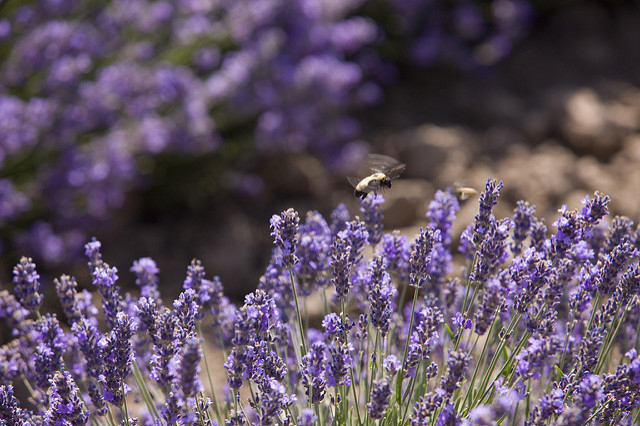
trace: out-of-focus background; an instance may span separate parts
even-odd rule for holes
[[[303,215],[310,208],[326,215],[341,201],[356,215],[359,207],[346,180],[370,151],[390,155],[408,164],[406,172],[385,195],[385,229],[412,227],[422,223],[434,190],[460,183],[481,190],[492,176],[506,183],[496,215],[505,217],[520,198],[530,201],[550,226],[562,204],[577,208],[584,196],[598,190],[612,196],[611,212],[640,220],[640,5],[637,1],[457,0],[118,0],[98,2],[86,0],[8,0],[0,5],[0,284],[10,286],[11,268],[23,254],[33,257],[46,286],[60,273],[74,274],[82,287],[91,287],[82,247],[93,235],[102,241],[104,260],[119,268],[122,287],[131,287],[135,279],[128,270],[134,260],[150,255],[160,267],[160,287],[168,300],[178,293],[191,258],[201,258],[209,276],[219,274],[231,298],[239,299],[254,288],[269,258],[272,244],[267,222],[271,215],[293,206]],[[469,200],[460,212],[460,226],[472,220],[477,201]]]

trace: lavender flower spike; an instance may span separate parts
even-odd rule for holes
[[[13,273],[14,275],[13,282],[15,286],[15,293],[17,298],[23,307],[32,312],[39,308],[42,302],[42,296],[39,292],[40,284],[39,275],[36,271],[36,267],[31,258],[22,257],[19,263],[14,268]]]
[[[472,240],[475,245],[477,245],[484,239],[484,235],[488,232],[491,224],[492,209],[496,205],[499,194],[504,185],[502,181],[498,183],[495,179],[489,179],[486,184],[485,191],[481,194],[479,202],[479,212],[476,214]]]
[[[131,339],[135,331],[135,327],[131,318],[123,312],[119,312],[116,316],[113,328],[107,340],[107,344],[103,353],[106,354],[105,363],[104,375],[102,379],[104,390],[104,399],[116,406],[120,406],[124,400],[125,395],[129,388],[124,382],[125,378],[129,375],[130,370],[133,359],[133,351]]]
[[[386,377],[373,383],[370,395],[370,401],[367,405],[369,416],[373,419],[380,419],[383,417],[389,402],[389,397],[391,393],[390,383],[391,384],[390,378]]]
[[[64,370],[56,372],[52,379],[50,379],[52,392],[49,409],[45,415],[45,421],[49,424],[60,425],[64,424],[75,425],[82,425],[88,422],[90,414],[77,394],[78,390],[74,381],[70,373]]]
[[[420,233],[413,245],[409,262],[410,266],[409,282],[413,287],[422,288],[426,284],[428,277],[428,268],[431,258],[431,252],[435,242],[440,240],[440,231],[429,228],[420,228]]]
[[[369,243],[373,246],[377,245],[380,241],[382,237],[383,226],[382,222],[383,218],[383,212],[382,205],[385,201],[382,195],[373,195],[362,200],[360,209],[363,216],[363,220],[366,225],[366,228],[369,234]]]
[[[274,243],[279,251],[275,261],[278,265],[288,269],[292,268],[298,261],[295,252],[298,242],[298,233],[299,217],[297,212],[294,209],[290,208],[279,215],[273,215],[270,221],[270,226],[273,231],[271,234],[274,238]]]

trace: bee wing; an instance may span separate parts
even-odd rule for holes
[[[379,154],[370,154],[367,158],[368,165],[371,171],[377,173],[383,173],[391,179],[395,179],[406,169],[406,165],[402,163],[398,160],[388,156]]]
[[[361,179],[351,176],[347,176],[347,180],[355,189],[359,183],[360,183]]]
[[[369,154],[367,157],[367,165],[372,172],[377,173],[386,173],[390,170],[399,165],[403,163],[391,157],[385,155],[377,154]]]
[[[463,185],[459,183],[455,183],[454,186],[454,192],[457,197],[460,201],[463,201],[469,198],[478,194],[478,191],[471,187],[468,187]]]
[[[398,178],[401,173],[406,169],[406,165],[402,163],[399,163],[392,168],[384,172],[390,179],[394,179]]]

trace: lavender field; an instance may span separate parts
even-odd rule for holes
[[[499,424],[637,424],[639,412],[638,359],[640,219],[640,55],[638,51],[640,8],[632,1],[603,2],[371,0],[108,1],[9,1],[0,5],[0,272],[0,424],[257,424],[388,424],[392,425]],[[347,181],[371,152],[391,155],[407,165],[390,190],[358,200]],[[461,184],[478,190],[468,199],[456,198],[455,187]]]

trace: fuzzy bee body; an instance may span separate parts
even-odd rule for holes
[[[357,178],[349,177],[348,180],[355,189],[354,196],[364,199],[372,191],[375,195],[380,190],[384,188],[391,188],[392,180],[398,177],[405,169],[406,165],[391,157],[377,154],[370,154],[367,159],[367,163],[372,174],[361,179]]]

